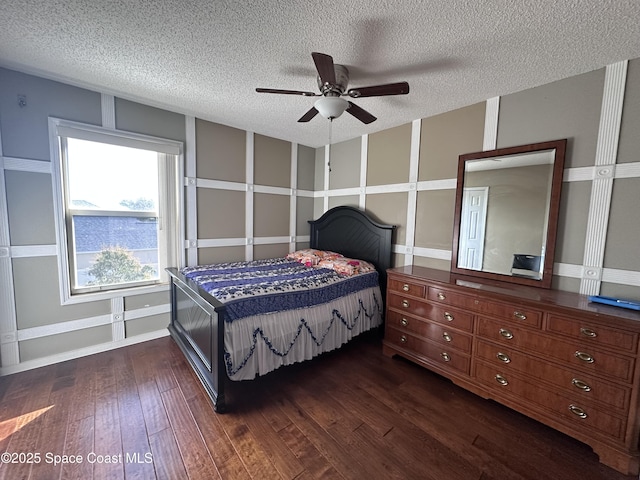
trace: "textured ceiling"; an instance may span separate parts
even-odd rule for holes
[[[379,119],[366,127],[347,113],[333,122],[333,143],[392,127],[495,97],[604,67],[618,61],[640,57],[640,0],[475,0],[354,0],[347,2],[277,0],[166,0],[13,0],[0,2],[0,66],[35,74],[277,138],[315,147],[328,143],[328,121],[319,116],[304,125],[296,122],[313,104],[314,98],[255,93],[256,87],[318,91],[311,51],[332,55],[336,63],[347,65],[351,73],[350,88],[407,80],[412,91],[407,96],[353,99]]]

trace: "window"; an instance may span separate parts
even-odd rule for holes
[[[165,267],[179,265],[179,247],[182,230],[178,224],[179,194],[177,179],[181,177],[182,143],[84,125],[57,119],[50,119],[50,130],[56,199],[58,244],[60,248],[61,292],[63,303],[92,299],[98,293],[137,287],[152,287],[167,281]]]

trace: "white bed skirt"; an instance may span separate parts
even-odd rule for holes
[[[359,334],[382,324],[383,304],[379,287],[372,287],[325,304],[293,310],[253,316],[233,321],[224,325],[225,364],[229,378],[234,381],[249,380],[272,371],[282,366],[310,359],[320,354],[338,348]]]

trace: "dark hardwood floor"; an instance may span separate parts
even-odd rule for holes
[[[408,479],[461,480],[474,479],[587,480],[628,478],[600,464],[589,447],[493,402],[482,399],[425,370],[403,360],[383,357],[380,340],[370,335],[315,360],[284,368],[251,382],[231,383],[230,394],[233,410],[223,415],[214,413],[204,391],[169,337],[0,378],[0,452],[4,452],[0,473],[1,479],[119,479],[123,478],[200,479]]]

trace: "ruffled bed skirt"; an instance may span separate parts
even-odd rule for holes
[[[282,366],[308,360],[320,354],[338,348],[359,334],[381,325],[383,314],[382,296],[379,287],[372,287],[348,295],[332,302],[315,306],[275,313],[251,316],[225,324],[224,340],[225,352],[225,365],[229,378],[234,381],[249,380],[272,371]]]

